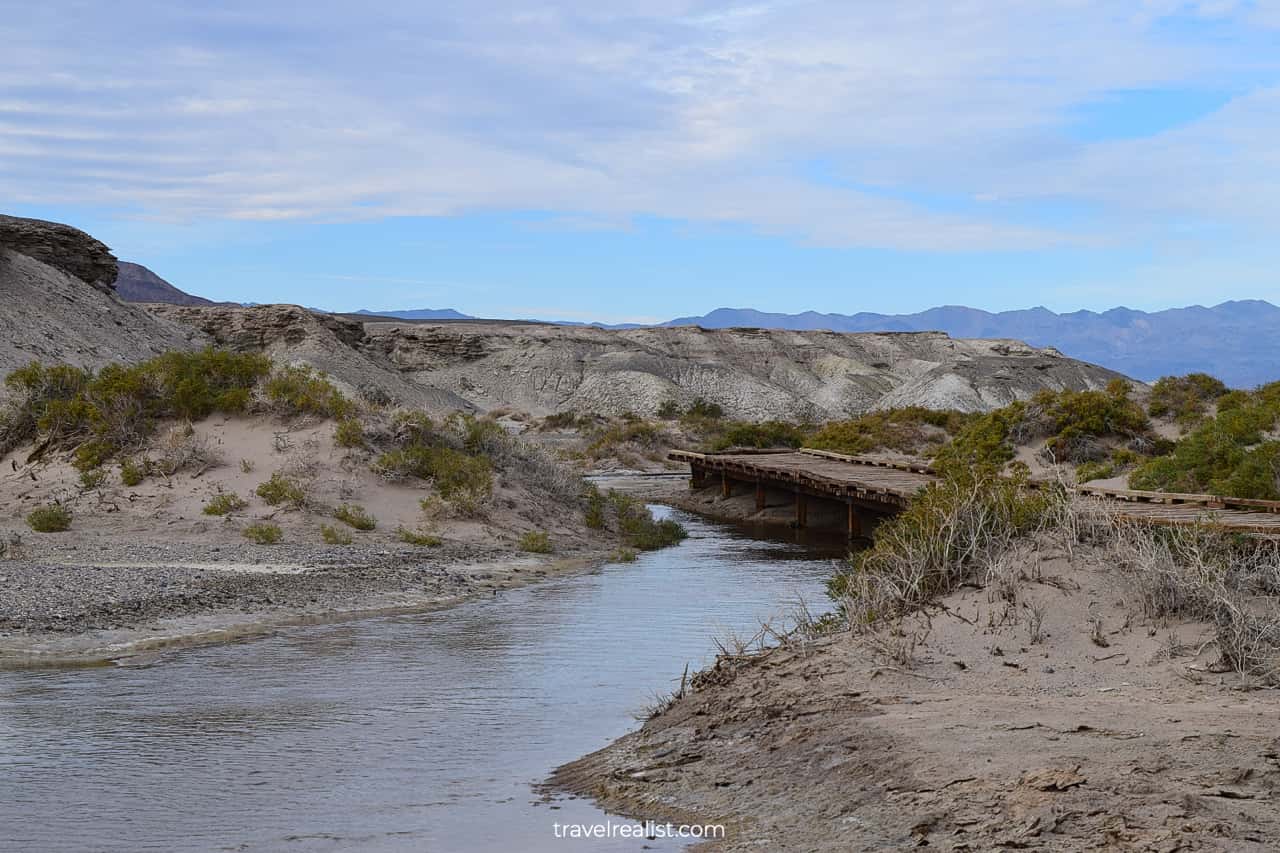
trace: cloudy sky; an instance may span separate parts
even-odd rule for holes
[[[74,223],[187,290],[223,300],[296,302],[330,309],[452,307],[473,314],[615,321],[662,319],[728,305],[787,311],[910,311],[948,302],[990,309],[1156,307],[1280,296],[1280,0],[894,0],[790,0],[738,3],[693,0],[496,2],[181,2],[0,2],[0,210]]]

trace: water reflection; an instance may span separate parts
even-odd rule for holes
[[[564,850],[567,842],[552,837],[552,822],[599,821],[603,815],[582,800],[537,804],[530,788],[557,765],[603,745],[635,725],[631,716],[677,677],[686,660],[696,667],[709,660],[714,633],[753,631],[760,620],[787,611],[801,595],[812,605],[823,605],[822,584],[844,543],[832,542],[818,559],[792,543],[752,541],[733,528],[681,516],[693,534],[683,545],[588,574],[551,581],[445,611],[292,629],[249,643],[184,651],[145,665],[114,668],[0,672],[0,850]],[[582,842],[583,850],[675,849],[669,842]]]

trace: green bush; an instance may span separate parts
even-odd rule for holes
[[[484,456],[471,456],[463,452],[446,447],[431,447],[416,445],[386,452],[380,456],[376,466],[385,474],[394,477],[410,476],[432,481],[440,495],[466,513],[476,513],[492,493],[493,484],[492,465]]]
[[[595,485],[589,485],[586,495],[586,508],[584,514],[584,522],[588,528],[597,530],[605,528],[607,523],[606,514],[606,500]]]
[[[113,448],[106,442],[98,440],[93,440],[80,445],[74,453],[72,464],[74,468],[83,473],[98,469],[109,459],[114,452]]]
[[[1023,423],[1026,407],[1024,402],[1016,402],[1005,407],[974,418],[961,428],[955,438],[934,456],[934,466],[943,472],[950,471],[961,473],[971,470],[989,472],[1000,471],[1015,455],[1012,443],[1013,432]]]
[[[353,528],[363,531],[370,531],[376,528],[376,519],[363,508],[357,505],[350,505],[344,504],[334,511],[334,518],[343,522]]]
[[[322,540],[327,544],[334,545],[349,545],[353,543],[353,537],[348,531],[332,526],[322,524],[320,528]]]
[[[873,546],[852,556],[847,570],[834,576],[827,585],[830,596],[844,603],[851,624],[866,626],[907,613],[958,587],[1010,540],[1050,522],[1065,495],[1054,489],[1027,489],[1024,480],[965,472],[934,483],[914,499],[906,511],[878,526]]]
[[[637,559],[637,551],[625,547],[620,549],[614,554],[614,559],[618,562],[635,562]]]
[[[953,410],[933,410],[914,406],[871,412],[850,420],[830,422],[805,441],[805,446],[853,455],[887,449],[907,453],[928,452],[931,447],[941,444],[946,438],[959,432],[973,417]]]
[[[154,430],[158,419],[198,420],[218,411],[233,413],[244,411],[251,390],[270,370],[270,361],[263,356],[207,350],[193,353],[173,352],[133,365],[110,364],[96,373],[67,365],[33,363],[10,373],[4,382],[12,394],[8,410],[0,420],[4,433],[0,438],[0,447],[10,447],[42,436],[55,446],[82,442],[75,461],[81,470],[99,466],[119,450],[140,445]]]
[[[678,403],[674,400],[666,400],[659,405],[656,411],[656,416],[665,420],[676,420],[681,414],[681,410]]]
[[[543,431],[574,428],[578,421],[577,413],[570,411],[554,413],[543,418],[541,423],[539,429]]]
[[[138,485],[144,480],[149,471],[149,465],[146,459],[127,458],[120,461],[120,477],[123,484],[130,487]]]
[[[1214,417],[1202,419],[1165,454],[1142,465],[1131,473],[1129,483],[1132,488],[1163,491],[1218,494],[1245,498],[1280,499],[1280,465],[1277,460],[1277,442],[1269,437],[1280,419],[1280,383],[1270,383],[1250,392],[1228,392],[1218,397],[1218,411]]]
[[[364,429],[360,421],[354,418],[348,418],[338,422],[335,428],[335,442],[338,446],[348,448],[362,448],[365,444]]]
[[[1057,459],[1070,462],[1093,461],[1088,457],[1100,451],[1095,438],[1107,436],[1133,437],[1143,435],[1150,429],[1147,416],[1140,406],[1128,397],[1128,383],[1113,381],[1106,391],[1041,391],[1032,398],[1027,414],[1049,437],[1046,447]]]
[[[803,445],[812,432],[812,427],[777,421],[759,423],[735,422],[727,425],[709,444],[708,449],[712,452],[718,452],[734,447],[761,448],[777,448],[782,447],[797,448]]]
[[[478,417],[465,413],[455,413],[450,416],[448,425],[461,436],[464,450],[473,456],[492,455],[499,451],[509,439],[509,435],[503,427],[494,420],[487,417]]]
[[[244,528],[242,532],[243,536],[256,544],[267,545],[278,544],[282,539],[282,531],[278,525],[267,523],[255,523]]]
[[[305,490],[301,484],[280,472],[273,473],[269,480],[262,483],[255,490],[256,494],[270,505],[275,506],[287,503],[295,508],[302,508],[306,502],[306,495]]]
[[[1114,466],[1109,462],[1086,462],[1076,467],[1076,479],[1078,483],[1085,483],[1095,480],[1111,478],[1115,475]]]
[[[81,487],[87,491],[98,489],[105,483],[108,475],[106,470],[102,468],[96,468],[88,470],[82,470],[79,476]]]
[[[443,541],[439,536],[426,532],[409,530],[409,529],[402,527],[397,530],[397,535],[400,540],[408,544],[418,547],[435,547],[441,545]]]
[[[1148,400],[1148,411],[1152,417],[1170,416],[1179,423],[1187,424],[1197,421],[1205,414],[1209,403],[1226,395],[1229,390],[1223,382],[1205,373],[1192,373],[1181,377],[1169,376],[1163,377],[1154,384]]]
[[[529,531],[522,535],[519,541],[518,547],[522,551],[533,553],[547,554],[553,552],[552,544],[548,533],[541,531]]]
[[[287,366],[274,371],[263,385],[263,394],[277,412],[289,415],[307,414],[343,420],[351,418],[355,412],[355,405],[349,400],[322,374],[309,366]]]
[[[723,407],[716,403],[698,397],[688,408],[684,413],[685,417],[692,418],[701,418],[715,420],[725,417]]]
[[[403,409],[392,413],[391,424],[394,443],[399,447],[406,447],[416,445],[427,445],[435,443],[437,437],[436,426],[431,418],[424,411]]]
[[[235,493],[219,492],[208,500],[202,510],[203,514],[214,516],[224,516],[247,507],[249,503]]]
[[[42,533],[63,532],[70,528],[72,520],[72,515],[69,509],[62,505],[54,503],[46,505],[32,510],[26,517],[27,524],[33,531]]]
[[[614,454],[621,448],[637,444],[642,451],[655,451],[662,447],[665,440],[663,430],[656,425],[642,420],[634,420],[609,426],[597,432],[585,452],[592,458],[600,458]]]
[[[628,546],[641,551],[656,550],[676,544],[688,536],[684,527],[672,519],[656,520],[648,508],[638,499],[617,491],[610,491],[608,499],[613,509],[619,532]]]

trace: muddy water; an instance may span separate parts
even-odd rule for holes
[[[633,716],[659,691],[670,689],[686,660],[695,668],[708,659],[713,637],[730,630],[749,634],[762,620],[791,610],[798,596],[820,608],[835,542],[823,549],[749,538],[753,533],[676,514],[692,532],[683,545],[585,575],[551,581],[441,612],[290,629],[252,642],[193,649],[97,669],[0,672],[0,850],[190,851],[304,851],[673,850],[681,845],[662,841],[556,839],[553,823],[599,823],[608,817],[584,800],[540,801],[531,788],[557,765],[600,747],[636,725]]]

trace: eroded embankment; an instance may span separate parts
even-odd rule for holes
[[[1137,616],[1101,552],[1067,553],[1043,546],[1026,553],[1015,601],[987,589],[963,588],[896,631],[860,637],[845,633],[725,664],[698,681],[698,689],[632,734],[559,770],[551,782],[629,816],[723,822],[732,828],[724,850],[991,849],[1271,850],[1280,844],[1280,820],[1272,804],[1280,778],[1280,742],[1272,725],[1277,708],[1274,691],[1240,692],[1238,675],[1214,672],[1213,628],[1208,624]]]

